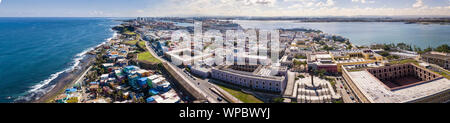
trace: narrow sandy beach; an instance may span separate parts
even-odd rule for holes
[[[76,69],[71,71],[67,71],[63,73],[57,78],[54,80],[53,80],[56,84],[54,88],[53,88],[48,92],[38,99],[36,100],[31,101],[31,102],[36,103],[47,103],[45,102],[57,96],[60,92],[76,82],[76,81],[80,79],[80,77],[83,77],[83,72],[84,74],[93,63],[94,63],[95,57],[91,55],[86,54],[86,57],[82,60],[80,62],[80,69]]]

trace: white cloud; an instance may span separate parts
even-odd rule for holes
[[[362,4],[369,3],[375,3],[375,1],[359,0],[351,0],[351,2],[360,3],[364,3]]]
[[[242,1],[243,1],[245,5],[274,5],[276,2],[276,0],[236,0],[237,2]]]
[[[416,1],[412,6],[412,7],[417,8],[424,7],[424,5],[423,0],[416,0]]]
[[[312,2],[308,2],[306,5],[306,7],[310,7],[314,5],[314,3]]]
[[[315,5],[314,1],[316,0],[296,0],[296,3],[288,7],[289,8],[306,8],[313,7]],[[284,0],[287,1],[293,1],[291,0]]]
[[[322,7],[327,6],[325,7],[334,6],[334,4],[335,4],[333,0],[328,0],[325,2],[320,2],[316,3],[317,8],[318,7]]]
[[[388,8],[390,7],[374,8],[369,7],[361,8],[357,7],[349,8],[344,8],[334,5],[339,1],[329,0],[256,0],[185,0],[168,0],[169,2],[144,10],[144,13],[140,13],[136,12],[137,15],[144,16],[347,16],[370,15],[388,16],[403,15],[437,15],[450,16],[450,7],[420,7],[420,9],[414,8]],[[365,0],[366,4],[371,2],[369,0]]]
[[[93,16],[100,16],[104,15],[104,12],[103,11],[99,11],[95,10],[88,13],[90,14],[88,15]]]
[[[289,8],[298,8],[303,7],[303,4],[295,4],[288,7]]]
[[[2,1],[3,0],[0,0],[0,5]]]
[[[350,0],[353,2],[358,2],[365,3],[365,0]]]

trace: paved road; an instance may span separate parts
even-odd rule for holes
[[[226,101],[225,100],[219,101],[216,99],[220,96],[211,91],[209,88],[213,87],[213,86],[209,84],[212,84],[206,81],[203,81],[199,79],[194,80],[184,72],[183,71],[183,70],[176,66],[172,64],[166,60],[158,56],[153,49],[148,46],[148,42],[146,40],[146,47],[149,52],[156,58],[164,62],[168,63],[168,65],[176,70],[175,72],[183,77],[184,80],[188,80],[188,82],[193,88],[197,90],[205,96],[210,103],[226,103]]]
[[[85,90],[86,89],[85,86],[87,85],[84,85],[84,79],[86,75],[90,70],[91,68],[92,70],[92,66],[90,66],[83,74],[75,83],[75,84],[79,83],[81,88],[80,99],[78,100],[83,101],[85,101],[86,100],[88,95]]]
[[[351,89],[350,88],[344,81],[346,81],[342,79],[344,78],[338,77],[336,83],[338,89],[341,93],[342,97],[344,101],[344,103],[359,103],[358,99]],[[354,99],[353,101],[350,97],[351,95]],[[349,95],[347,92],[347,91],[350,93]],[[342,90],[341,88],[342,85]]]
[[[177,68],[181,71],[183,71],[183,74],[192,82],[198,87],[206,93],[211,97],[215,99],[216,99],[217,102],[222,103],[226,103],[227,101],[223,99],[224,98],[219,95],[218,95],[209,89],[211,88],[215,88],[214,85],[209,82],[210,80],[206,78],[207,79],[198,78],[194,76],[192,77],[191,77],[187,74],[191,74],[189,73],[185,73],[184,70],[185,72],[184,68],[182,69]],[[220,97],[224,100],[221,101],[218,101],[217,98]],[[195,79],[195,80],[193,79],[194,77]]]
[[[339,80],[337,80],[336,83],[337,89],[337,93],[338,91],[341,95],[343,99],[343,102],[346,103],[354,103],[353,99],[352,101],[350,97],[350,96],[346,91],[345,87],[341,81]]]

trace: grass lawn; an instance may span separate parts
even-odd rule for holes
[[[145,47],[145,41],[139,41],[138,44],[138,46],[145,49],[146,45]]]
[[[435,73],[439,74],[444,77],[450,80],[450,72],[448,72],[444,70],[441,69],[440,71],[442,72],[435,72],[434,70]]]
[[[129,35],[136,35],[136,33],[134,32],[127,31],[125,32],[124,33],[124,34]]]
[[[346,71],[351,72],[362,71],[366,69],[362,68],[358,68],[360,69],[356,68],[354,69],[349,69]]]
[[[440,72],[437,74],[439,74],[446,78],[450,80],[450,73],[444,72]]]
[[[217,85],[221,88],[237,98],[245,103],[262,103],[264,102],[260,100],[254,96],[250,94],[247,94],[237,90],[229,88],[219,85]]]
[[[403,59],[405,60],[396,61],[392,61],[389,63],[394,64],[399,64],[412,63],[418,65],[419,65],[418,61],[417,61],[413,59]]]
[[[154,55],[149,54],[151,53],[147,51],[148,52],[143,52],[138,54],[138,60],[141,61],[146,61],[156,63],[161,63],[161,61],[153,56]]]
[[[135,44],[139,41],[137,40],[133,40],[125,42],[125,44],[130,45],[137,45]]]

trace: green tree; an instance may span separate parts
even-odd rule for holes
[[[387,44],[384,44],[383,49],[387,51],[391,50],[391,46]]]
[[[114,93],[113,96],[114,101],[117,101],[119,96],[118,95],[117,93]]]
[[[138,103],[146,103],[145,99],[142,97],[140,97],[138,101]]]
[[[304,75],[300,75],[297,77],[301,78],[305,78],[305,76]]]
[[[389,52],[385,51],[383,51],[378,54],[384,57],[386,57],[390,55]]]
[[[170,41],[166,41],[165,44],[167,46],[169,46],[171,42]]]
[[[323,45],[325,46],[321,49],[323,50],[330,51],[330,50],[334,50],[334,48],[332,47],[327,46],[329,45]],[[350,46],[351,46],[351,45],[350,44]]]
[[[320,41],[322,39],[319,37],[313,37],[313,41],[316,42]]]
[[[337,100],[333,101],[333,103],[343,103],[343,101],[341,100]]]
[[[319,44],[321,45],[325,45],[327,44],[323,41],[320,41]]]
[[[450,47],[446,44],[445,44],[438,46],[435,50],[435,51],[440,52],[450,53]]]
[[[282,103],[284,100],[284,98],[274,98],[273,101],[275,103]]]
[[[325,76],[326,70],[324,69],[319,69],[321,70],[316,70],[314,71],[315,75],[319,76],[319,78],[324,78]]]
[[[347,40],[345,43],[346,45],[346,49],[352,49],[353,47],[350,42],[350,41]]]
[[[399,59],[399,56],[394,55],[390,55],[385,58],[392,59]]]
[[[306,59],[307,57],[303,55],[298,54],[294,57],[297,59]]]
[[[348,50],[353,48],[353,46],[351,45],[347,45],[346,49],[348,49]]]
[[[424,49],[424,52],[428,52],[433,51],[433,48],[431,47],[427,47],[429,48]]]

